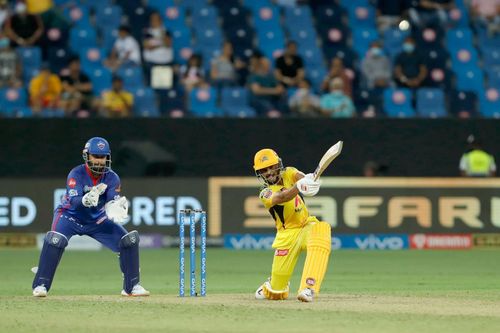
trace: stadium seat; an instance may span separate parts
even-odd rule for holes
[[[463,71],[477,68],[479,63],[479,59],[478,54],[475,48],[471,48],[463,47],[451,53],[452,67],[455,72]]]
[[[500,70],[500,48],[483,48],[481,51],[482,55],[483,65],[485,69],[496,69]]]
[[[456,0],[456,7],[447,12],[449,13],[448,14],[449,20],[452,26],[459,28],[467,28],[469,25],[469,15],[467,9],[464,5],[460,6]]]
[[[90,11],[88,6],[84,5],[74,5],[65,8],[63,12],[65,18],[75,26],[87,27],[91,27],[90,20]]]
[[[258,41],[257,45],[259,50],[263,52],[265,56],[271,59],[275,58],[282,54],[285,44],[285,39],[281,29],[274,31],[269,31],[264,33],[262,32],[258,33]]]
[[[456,77],[456,89],[463,91],[472,91],[478,93],[484,89],[484,77],[483,73],[480,69],[476,67],[477,68],[470,68],[463,70],[455,71]]]
[[[97,68],[103,67],[103,62],[106,58],[107,55],[105,49],[96,47],[92,47],[90,48],[82,48],[79,55],[82,66],[82,68],[90,70]]]
[[[97,26],[108,28],[117,28],[121,24],[122,14],[122,8],[117,5],[112,5],[108,6],[101,7],[97,10],[96,17],[96,22]]]
[[[500,88],[500,68],[496,67],[498,68],[487,68],[486,70],[488,81],[488,85],[492,87]]]
[[[487,117],[500,118],[500,89],[496,88],[487,88],[480,96],[479,101],[480,99],[480,111],[483,116]]]
[[[116,72],[116,75],[122,78],[124,85],[124,89],[132,92],[142,88],[144,88],[144,84],[143,73],[142,68],[138,66],[131,66],[125,67],[121,66]]]
[[[154,91],[150,88],[138,88],[134,93],[134,104],[133,111],[134,115],[142,117],[159,117],[160,113],[156,101],[156,95]]]
[[[428,27],[421,29],[415,29],[413,33],[416,40],[417,45],[417,49],[423,49],[431,47],[432,48],[437,48],[442,47],[442,43],[444,36],[444,31],[440,28],[435,26],[433,27]]]
[[[167,8],[175,6],[175,0],[148,0],[148,6],[149,6],[157,10],[158,12],[163,13],[164,13]]]
[[[444,91],[438,88],[421,88],[417,90],[416,97],[416,107],[418,115],[422,117],[435,118],[439,117],[443,117],[447,115],[445,104]]]
[[[221,94],[221,107],[227,116],[234,117],[239,117],[243,118],[256,116],[255,110],[248,105],[248,90],[244,88],[231,88],[223,88]]]
[[[19,57],[23,68],[26,69],[36,69],[40,67],[42,61],[42,57],[41,50],[39,47],[35,46],[33,47],[17,47],[16,51]]]
[[[467,28],[463,28],[459,29],[451,29],[447,31],[446,36],[446,43],[447,49],[451,52],[458,50],[465,47],[472,48],[473,46],[473,35],[471,29]]]
[[[348,8],[348,12],[349,20],[350,25],[356,29],[363,28],[372,29],[370,28],[375,28],[376,24],[375,15],[375,9],[372,5],[368,4],[357,4],[353,6]]]
[[[389,56],[394,60],[395,56],[401,52],[401,47],[403,43],[405,38],[409,35],[409,32],[400,30],[399,28],[390,28],[385,30],[383,34],[383,44],[384,48]]]
[[[280,15],[277,7],[273,6],[267,6],[262,8],[261,8],[256,12],[254,12],[253,19],[255,28],[258,33],[261,32],[276,31],[277,29],[281,29],[280,19]]]
[[[72,51],[77,53],[80,48],[89,47],[93,47],[97,46],[97,34],[95,29],[90,27],[81,27],[81,28],[77,26],[72,28],[70,32],[69,44]]]
[[[106,68],[102,67],[100,68],[96,68],[92,69],[87,72],[85,72],[89,77],[92,83],[94,95],[100,95],[103,91],[111,88],[112,82],[112,73]]]
[[[343,20],[347,13],[344,8],[335,4],[325,5],[317,7],[315,11],[315,17],[318,27],[325,24],[331,24],[333,23],[339,26],[343,26]]]
[[[167,28],[167,29],[172,30],[186,27],[185,12],[184,7],[173,6],[171,7],[167,7],[163,14],[164,23]]]
[[[206,117],[210,117],[223,116],[223,111],[216,106],[217,93],[215,88],[196,88],[191,91],[189,98],[190,102],[190,110],[193,115],[197,116]]]
[[[389,88],[384,90],[384,110],[387,115],[391,117],[400,117],[398,118],[415,117],[415,112],[411,104],[412,100],[411,91],[405,88],[397,89]]]
[[[450,97],[450,113],[456,116],[461,117],[474,117],[478,115],[477,102],[477,98],[475,92],[454,90],[449,93]]]
[[[284,22],[287,27],[294,24],[298,26],[302,26],[304,25],[311,26],[313,25],[311,9],[307,6],[296,6],[292,7],[284,7]]]
[[[184,103],[184,96],[181,90],[174,89],[158,89],[156,92],[159,100],[160,110],[163,115],[175,116],[179,117],[184,115],[186,111]]]
[[[72,53],[67,49],[69,48],[61,47],[53,47],[48,49],[48,60],[50,64],[50,66],[54,72],[59,74],[61,70],[67,66],[71,57],[72,57]]]
[[[14,89],[16,88],[2,88],[0,91],[0,110],[8,114],[12,114],[13,110],[23,108],[28,106],[28,96],[26,90],[22,88]]]

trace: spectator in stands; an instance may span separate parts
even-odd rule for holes
[[[470,8],[471,16],[478,22],[485,25],[490,35],[492,35],[496,33],[500,33],[500,0],[470,0]]]
[[[27,13],[27,8],[25,2],[18,2],[15,7],[15,14],[8,18],[5,23],[6,35],[10,38],[12,46],[31,46],[37,43],[44,32],[44,28],[43,23],[39,15],[31,14]]]
[[[285,51],[281,56],[276,59],[275,64],[275,69],[274,73],[277,80],[286,87],[296,87],[300,81],[301,82],[305,75],[304,72],[304,67],[302,58],[297,54],[297,43],[293,41],[289,41],[286,45]]]
[[[21,74],[22,70],[21,62],[16,52],[10,46],[10,41],[4,33],[0,31],[0,87],[2,88],[7,87],[18,88],[22,86]]]
[[[202,60],[201,56],[197,54],[193,54],[188,60],[188,64],[181,66],[180,70],[181,82],[188,96],[190,91],[194,88],[198,87],[202,83],[203,83],[205,79],[205,75],[202,64]]]
[[[68,115],[77,113],[82,107],[89,110],[92,100],[92,84],[88,76],[81,71],[80,61],[78,57],[75,57],[70,60],[68,68],[68,74],[61,77],[63,91],[61,98],[60,106]]]
[[[8,2],[7,0],[0,0],[0,27],[2,27],[4,23],[11,14],[11,13]]]
[[[344,93],[343,80],[339,77],[332,79],[329,93],[321,96],[320,103],[321,110],[324,115],[329,116],[333,118],[346,118],[353,117],[355,113],[355,109],[351,98]]]
[[[409,9],[409,15],[412,22],[421,28],[434,25],[445,25],[448,20],[448,11],[455,7],[454,0],[413,0],[412,8]]]
[[[153,12],[149,17],[150,25],[145,29],[145,33],[143,41],[143,56],[145,64],[146,74],[149,79],[150,75],[151,68],[157,65],[171,65],[174,59],[174,55],[172,45],[172,39],[169,32],[165,28],[162,18],[158,12]]]
[[[372,43],[370,48],[366,56],[362,62],[362,73],[367,86],[369,89],[380,88],[385,88],[389,86],[392,74],[391,64],[389,59],[384,53],[381,43],[377,41]]]
[[[344,92],[347,96],[352,97],[352,80],[348,73],[348,70],[344,66],[343,59],[336,57],[331,60],[329,71],[327,75],[323,81],[320,89],[324,92],[330,91],[331,83],[335,78],[339,78],[343,81]]]
[[[58,108],[62,89],[62,84],[58,76],[52,72],[48,64],[44,62],[41,66],[39,74],[31,79],[29,90],[31,105],[32,105],[34,113],[39,112],[43,109],[54,109]]]
[[[314,94],[311,88],[311,83],[308,79],[304,79],[299,83],[298,88],[289,99],[289,107],[292,113],[293,114],[299,116],[307,116],[312,117],[320,115],[320,100],[318,96]]]
[[[119,34],[117,39],[115,42],[109,58],[105,61],[105,65],[113,71],[115,71],[122,66],[130,66],[141,65],[141,60],[140,47],[137,41],[131,34],[130,29],[128,26],[123,25],[119,27]]]
[[[211,65],[211,69],[210,73],[211,81],[215,86],[219,87],[236,85],[238,81],[237,70],[245,65],[240,60],[234,57],[233,52],[233,47],[231,43],[225,40],[220,56],[212,60]]]
[[[250,105],[256,110],[257,114],[261,116],[266,115],[270,117],[278,117],[286,111],[285,106],[285,88],[275,77],[270,70],[270,63],[268,59],[263,56],[254,63],[254,71],[249,75],[247,84],[248,84],[250,91]]]
[[[377,23],[379,31],[383,32],[388,28],[395,26],[401,21],[402,17],[406,16],[406,13],[410,7],[412,0],[378,0],[376,5],[377,15]]]
[[[395,79],[398,86],[412,88],[419,88],[427,75],[427,68],[422,57],[417,53],[414,39],[411,37],[407,37],[404,42],[402,47],[403,51],[396,57],[394,73]]]
[[[496,173],[496,166],[495,161],[493,156],[488,153],[483,149],[482,144],[474,135],[470,135],[467,139],[467,143],[468,143],[466,152],[461,156],[459,167],[461,176],[474,177],[494,177]]]
[[[115,76],[112,80],[112,89],[104,92],[102,101],[101,110],[102,115],[107,117],[114,118],[119,118],[128,117],[132,115],[133,102],[133,95],[123,89],[123,80],[119,77]]]

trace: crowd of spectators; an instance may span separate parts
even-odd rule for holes
[[[500,34],[500,0],[372,0],[360,1],[365,7],[356,8],[355,19],[345,13],[345,0],[273,1],[283,9],[308,6],[313,14],[330,9],[341,13],[324,37],[319,26],[320,37],[316,43],[320,46],[309,55],[301,51],[301,42],[289,36],[282,50],[274,50],[271,56],[252,42],[251,52],[236,52],[234,43],[229,39],[222,40],[210,57],[198,47],[177,49],[174,45],[179,38],[167,22],[172,17],[148,5],[148,1],[105,1],[125,12],[118,19],[117,34],[106,47],[96,48],[105,54],[96,60],[91,52],[84,53],[78,51],[89,49],[87,45],[72,45],[71,33],[80,29],[79,22],[85,19],[102,28],[102,35],[107,36],[107,22],[98,22],[97,7],[81,7],[97,1],[74,0],[62,1],[42,0],[0,0],[0,82],[1,88],[26,89],[29,95],[29,107],[33,114],[77,116],[127,117],[140,114],[145,96],[152,99],[153,108],[159,110],[157,115],[190,115],[193,99],[215,100],[215,111],[223,98],[223,89],[244,86],[247,90],[247,105],[252,111],[249,116],[279,117],[283,115],[301,117],[369,117],[385,115],[384,96],[389,89],[405,88],[411,91],[410,107],[416,107],[417,89],[424,87],[455,88],[433,85],[440,69],[445,77],[449,71],[450,55],[445,55],[444,64],[435,67],[426,45],[452,28],[457,2],[462,3],[470,15],[470,26],[485,28],[488,38],[496,39]],[[368,16],[371,9],[375,12],[373,19],[376,34],[365,47],[356,44],[356,31],[353,31],[352,41],[340,48],[334,42],[345,38],[342,34],[353,27],[354,21]],[[310,56],[314,59],[316,52],[326,51],[329,42],[334,44],[331,56],[318,55],[322,62],[330,64],[321,77],[311,78]],[[22,50],[39,50],[41,61],[32,68],[23,66]],[[402,33],[399,44],[390,49],[383,37],[390,31]],[[142,9],[146,18],[143,25],[137,29],[137,9]],[[110,72],[109,85],[102,85],[106,78],[99,79],[95,74],[100,71]],[[250,7],[249,1],[230,0],[236,8]],[[55,47],[68,53],[64,58],[51,57]],[[176,103],[168,100],[173,95],[182,101],[182,105],[174,110],[170,106]],[[204,1],[207,5],[220,6],[224,1]],[[155,88],[152,95],[145,95],[145,89]],[[193,15],[190,23],[193,28],[198,24]],[[466,117],[471,116],[472,111],[456,114]],[[352,58],[346,52],[352,49],[357,50]],[[122,77],[129,72],[136,76]]]

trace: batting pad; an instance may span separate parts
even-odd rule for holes
[[[307,245],[307,254],[305,262],[299,292],[305,288],[310,288],[316,292],[314,293],[319,293],[322,282],[327,269],[329,257],[331,250],[331,228],[329,224],[324,222],[320,222],[313,225],[311,229]]]
[[[139,266],[139,236],[138,232],[134,230],[134,231],[128,233],[122,237],[119,244],[120,252],[120,266],[124,276],[124,289],[129,295],[132,291],[134,285],[138,284],[140,279]]]
[[[65,248],[68,244],[68,240],[66,236],[60,233],[53,231],[48,231],[44,239],[44,242],[40,256],[37,273],[36,274],[32,284],[32,288],[43,285],[49,292],[58,265],[64,252]]]

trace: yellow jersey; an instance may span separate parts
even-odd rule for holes
[[[299,194],[289,201],[276,205],[272,206],[272,198],[273,194],[292,187],[295,183],[295,174],[299,171],[293,167],[286,167],[282,173],[281,178],[282,176],[281,184],[270,185],[266,188],[262,189],[259,196],[266,209],[268,209],[275,222],[277,231],[279,232],[289,229],[295,229],[304,227],[308,222],[309,213],[303,199]]]

